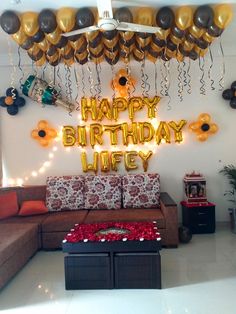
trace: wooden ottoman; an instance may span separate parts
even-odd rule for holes
[[[77,226],[67,235],[62,244],[63,252],[67,253],[64,260],[65,270],[65,286],[67,290],[76,289],[105,289],[122,288],[126,289],[131,288],[136,289],[140,288],[161,289],[161,263],[160,250],[161,248],[160,235],[157,231],[156,223],[145,222],[119,223],[82,224]]]

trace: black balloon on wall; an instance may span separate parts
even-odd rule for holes
[[[88,27],[93,25],[95,20],[94,17],[93,12],[88,8],[83,8],[78,10],[75,17],[76,21],[76,25],[81,29],[82,28]]]
[[[167,7],[163,7],[157,12],[156,19],[156,23],[157,25],[165,30],[169,29],[173,25],[174,21],[175,18],[174,13],[171,8]]]
[[[53,11],[49,10],[50,9],[46,9],[41,11],[38,17],[38,21],[40,30],[46,33],[50,33],[54,31],[56,29],[57,25],[56,17]]]
[[[2,28],[5,32],[9,34],[13,34],[17,32],[20,28],[20,20],[16,13],[8,10],[3,13],[0,18],[0,24]]]
[[[214,18],[214,12],[212,8],[210,6],[206,5],[202,5],[197,8],[194,14],[194,19],[193,17],[194,23],[198,28],[207,28],[211,25],[212,25]]]
[[[117,9],[114,14],[114,18],[119,21],[122,22],[132,23],[133,21],[133,17],[131,12],[128,8],[124,7]]]
[[[231,84],[231,88],[229,89],[224,90],[222,94],[223,99],[228,100],[231,102],[229,103],[231,108],[236,109],[236,81],[235,81]]]

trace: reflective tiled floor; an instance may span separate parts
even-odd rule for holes
[[[197,314],[236,314],[236,234],[231,233],[228,226],[219,226],[215,234],[195,235],[190,243],[185,245],[180,245],[178,249],[162,249],[162,276],[163,290],[109,290],[65,291],[64,283],[63,253],[59,251],[51,252],[39,252],[33,258],[0,293],[0,312],[12,314],[63,313],[94,314],[150,314],[175,313],[182,314],[186,313]]]

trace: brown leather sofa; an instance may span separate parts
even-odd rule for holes
[[[60,249],[63,238],[76,223],[87,223],[113,221],[152,221],[156,219],[162,239],[163,246],[170,247],[178,247],[178,223],[177,206],[167,193],[161,193],[160,202],[161,205],[160,209],[134,209],[104,210],[79,210],[55,212],[50,212],[46,214],[23,217],[21,216],[16,216],[0,220],[0,289],[20,269],[37,250],[43,249],[47,250]],[[20,207],[23,201],[28,200],[45,200],[46,196],[46,185],[40,186],[16,187],[14,188],[0,189],[0,193],[9,190],[16,190],[18,202]]]

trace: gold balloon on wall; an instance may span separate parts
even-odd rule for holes
[[[148,159],[150,159],[150,158],[153,154],[153,152],[152,151],[148,151],[148,153],[145,153],[141,151],[140,150],[138,154],[139,156],[142,160],[143,168],[144,172],[146,172],[148,168]]]
[[[182,132],[183,127],[186,125],[187,121],[186,120],[182,120],[178,123],[174,122],[175,121],[171,121],[167,124],[174,130],[175,142],[177,143],[181,143],[183,141]]]
[[[104,172],[108,172],[110,169],[110,165],[109,152],[107,151],[101,151],[100,154],[100,159],[101,171]]]
[[[189,6],[182,6],[178,8],[177,8],[175,16],[175,20],[176,24],[179,29],[184,30],[191,26],[193,22],[193,11],[191,7]]]
[[[103,140],[102,136],[103,132],[103,128],[101,124],[95,123],[94,124],[90,124],[90,143],[93,149],[96,144],[103,145]]]
[[[110,134],[110,144],[113,145],[117,145],[118,143],[118,137],[117,133],[121,128],[121,124],[117,124],[119,125],[104,125],[103,128],[106,133],[107,130]]]
[[[21,24],[26,35],[30,36],[34,36],[37,32],[39,30],[38,19],[38,13],[34,12],[26,12],[21,15]]]
[[[218,27],[222,29],[226,28],[231,21],[233,17],[233,11],[231,5],[227,4],[220,4],[214,7],[214,22]]]
[[[75,24],[75,10],[71,8],[62,8],[58,10],[56,16],[57,23],[60,29],[64,32],[68,32],[72,30]]]
[[[95,173],[96,174],[98,170],[98,164],[99,156],[98,152],[94,152],[93,155],[93,163],[88,163],[87,158],[87,154],[86,152],[82,152],[81,155],[81,160],[83,172],[87,173],[85,172],[91,171]]]
[[[135,151],[126,151],[124,155],[124,159],[125,165],[126,170],[128,171],[137,169],[138,166],[137,166],[135,162],[135,157],[139,154]]]
[[[114,151],[116,152],[111,152],[111,170],[115,171],[119,171],[118,170],[117,164],[121,162],[121,157],[123,156],[123,152],[121,151]]]
[[[86,126],[78,126],[77,130],[78,136],[78,140],[77,138],[78,144],[78,145],[83,147],[87,145],[86,129]]]
[[[62,137],[63,145],[67,147],[69,146],[73,146],[75,144],[76,140],[75,133],[75,129],[71,126],[63,126],[62,133],[63,134]]]

